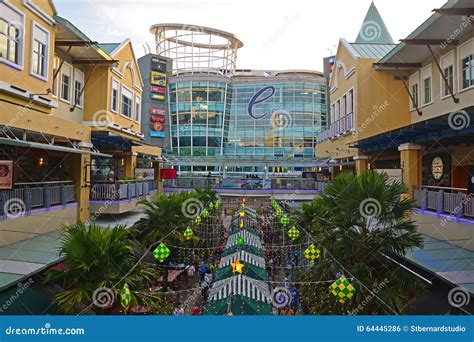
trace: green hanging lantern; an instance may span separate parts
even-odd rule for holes
[[[198,214],[198,216],[196,216],[195,221],[196,224],[200,224],[201,222],[201,218]]]
[[[339,302],[343,304],[344,303],[348,300],[352,298],[356,291],[356,290],[348,280],[343,276],[341,276],[338,280],[331,284],[329,287],[330,292],[337,298]]]
[[[215,204],[216,209],[218,209],[220,207],[221,201],[219,200],[217,200]]]
[[[209,205],[210,209],[213,209],[214,208],[214,204],[211,202]]]
[[[304,252],[304,257],[310,261],[312,263],[318,258],[320,257],[320,250],[315,247],[314,244],[311,244]]]
[[[121,291],[120,296],[120,300],[122,307],[126,310],[128,310],[131,300],[131,292],[128,286],[129,285],[125,283]]]
[[[184,236],[186,240],[188,240],[192,238],[193,234],[193,230],[189,227],[187,227],[187,228],[184,232]]]
[[[244,244],[245,241],[243,237],[242,236],[238,236],[236,240],[237,244],[240,245]]]
[[[287,215],[283,215],[285,216],[282,216],[280,220],[281,224],[285,227],[289,225],[290,221],[290,220]]]
[[[283,210],[281,208],[277,208],[276,211],[277,216],[282,216],[283,214]]]
[[[162,262],[166,260],[171,253],[171,252],[162,242],[153,252],[153,256],[160,262]]]
[[[204,218],[207,218],[209,214],[209,213],[207,209],[204,209],[201,214]]]
[[[299,237],[300,233],[300,231],[294,226],[288,231],[288,235],[291,240],[295,240]]]

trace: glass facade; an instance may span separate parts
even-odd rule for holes
[[[327,125],[326,88],[324,82],[292,81],[279,76],[277,80],[270,80],[263,82],[250,82],[244,78],[234,77],[227,82],[195,81],[169,83],[169,104],[171,124],[171,141],[173,154],[184,156],[262,156],[285,157],[314,157],[315,138]],[[194,167],[192,171],[211,171],[218,170],[213,166],[206,167]],[[190,171],[190,167],[180,167],[180,171]]]
[[[169,85],[171,125],[172,148],[174,152],[182,156],[209,156],[220,155],[222,152],[224,129],[224,118],[229,115],[230,99],[230,88],[228,84],[223,82],[197,81],[191,82],[183,82],[173,83]]]
[[[229,122],[224,143],[224,155],[247,155],[285,157],[310,157],[314,156],[314,149],[315,137],[326,125],[326,103],[325,88],[323,84],[304,82],[274,82],[270,83],[232,83],[232,98]],[[259,99],[270,97],[262,102],[251,106],[253,117],[249,114],[249,104],[258,92],[267,89]]]

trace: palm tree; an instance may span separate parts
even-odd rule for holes
[[[66,271],[50,270],[45,273],[44,281],[47,283],[56,282],[66,290],[57,294],[54,299],[59,309],[68,314],[72,313],[90,305],[94,302],[94,291],[100,288],[107,288],[112,290],[117,299],[123,285],[127,282],[132,293],[132,305],[142,305],[155,311],[163,304],[159,295],[147,292],[146,284],[156,279],[157,275],[150,266],[140,263],[134,267],[137,260],[134,256],[132,242],[128,237],[129,231],[123,226],[117,226],[113,228],[103,228],[94,224],[88,226],[84,224],[76,224],[70,226],[66,226],[61,239],[60,255],[64,256],[67,267]],[[97,312],[101,312],[99,307]]]
[[[306,281],[317,281],[335,279],[336,274],[344,274],[346,278],[355,277],[351,282],[357,290],[352,299],[341,305],[329,291],[328,284],[303,286],[302,295],[304,301],[310,308],[312,314],[342,314],[350,312],[362,314],[404,313],[411,294],[422,295],[422,283],[410,273],[399,267],[393,260],[392,256],[403,256],[410,248],[422,246],[422,239],[409,215],[414,207],[414,202],[405,196],[407,189],[403,183],[390,180],[387,174],[374,171],[368,171],[358,176],[351,173],[341,173],[322,195],[303,207],[300,223],[310,229],[316,244],[323,250],[321,258],[317,260],[306,276]]]

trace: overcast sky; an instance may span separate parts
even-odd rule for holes
[[[372,0],[167,0],[54,0],[59,14],[69,20],[93,40],[101,42],[120,42],[126,38],[131,38],[138,58],[144,54],[143,45],[147,43],[154,49],[154,36],[148,31],[151,24],[164,23],[178,23],[207,26],[227,31],[236,34],[243,42],[245,46],[238,51],[237,68],[268,69],[312,69],[322,71],[322,58],[335,52],[339,38],[345,38],[350,42],[354,41]],[[446,0],[374,0],[376,5],[390,33],[395,41],[404,38],[432,14],[432,9],[442,6]]]

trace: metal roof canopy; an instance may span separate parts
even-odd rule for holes
[[[406,40],[415,40],[436,41],[441,40],[445,41],[445,45],[449,45],[447,41],[451,41],[451,37],[454,32],[458,33],[455,38],[459,40],[472,33],[473,26],[468,24],[464,29],[460,29],[467,20],[460,15],[447,15],[448,12],[452,11],[456,12],[456,8],[460,10],[464,13],[469,7],[472,11],[472,0],[453,0],[446,3],[441,9],[437,9],[428,19],[411,33]],[[405,68],[401,65],[401,68],[407,69],[417,69],[419,64],[432,57],[431,53],[424,45],[410,44],[401,42],[391,51],[377,63],[374,65],[377,70],[397,69],[399,63],[400,64],[405,64]],[[435,54],[442,54],[443,44],[436,44],[432,46]]]
[[[165,155],[164,158],[166,162],[177,165],[184,166],[250,166],[267,167],[276,166],[283,167],[281,166],[304,167],[316,167],[325,165],[328,161],[325,159],[307,158],[292,158],[263,156],[181,156]]]
[[[437,142],[446,144],[446,143],[454,145],[465,143],[474,143],[474,106],[461,110],[438,117],[427,120],[378,135],[358,142],[352,147],[357,148],[365,152],[374,152],[386,149],[396,149],[400,144],[407,143],[413,143],[417,144]],[[461,119],[461,114],[464,118],[466,123],[470,123],[465,127],[456,126],[457,119]],[[458,117],[454,117],[457,113]]]

